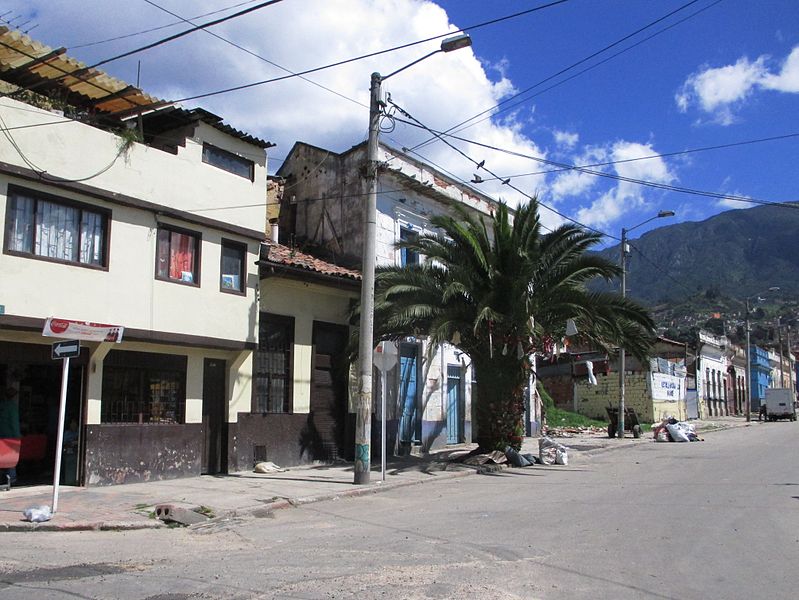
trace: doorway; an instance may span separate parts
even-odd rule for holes
[[[314,321],[313,326],[313,359],[310,406],[308,421],[302,433],[302,446],[309,451],[315,460],[330,461],[340,459],[351,460],[354,448],[354,415],[350,416],[348,410],[348,392],[347,388],[349,364],[347,360],[346,347],[348,330],[346,326]]]
[[[201,470],[203,474],[213,475],[227,472],[227,429],[225,425],[226,391],[226,361],[219,359],[206,359],[204,360],[203,379],[203,420],[204,442]]]
[[[462,425],[463,417],[462,404],[463,398],[461,380],[461,369],[460,365],[447,365],[447,374],[447,441],[448,444],[458,444],[463,440]]]
[[[402,409],[400,421],[400,443],[404,444],[421,443],[421,423],[419,405],[419,392],[417,383],[419,379],[419,345],[411,343],[401,343],[400,348],[400,388],[399,399]]]

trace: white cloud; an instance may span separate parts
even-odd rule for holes
[[[725,209],[740,209],[749,208],[753,205],[749,202],[727,197],[719,200],[716,204],[721,208]],[[739,192],[734,192],[729,195],[744,198],[749,198],[751,197]]]
[[[589,205],[578,210],[577,220],[594,227],[605,227],[626,213],[647,206],[647,200],[651,193],[651,188],[627,181],[619,181],[603,193]],[[613,144],[608,153],[608,161],[634,161],[632,162],[617,162],[613,167],[615,174],[623,177],[667,184],[673,182],[676,178],[663,158],[659,157],[643,160],[636,159],[657,154],[652,145],[621,140]]]
[[[792,50],[777,73],[772,73],[767,65],[769,57],[764,55],[751,62],[747,57],[740,58],[735,64],[712,68],[708,67],[689,76],[675,96],[675,101],[680,111],[685,112],[695,105],[706,114],[710,115],[713,122],[723,125],[730,125],[736,121],[736,109],[742,104],[758,89],[773,90],[788,93],[799,93],[799,45]]]
[[[424,39],[458,29],[441,6],[426,0],[307,0],[280,3],[213,27],[211,31],[279,65],[296,72]],[[440,41],[433,41],[310,74],[308,78],[336,94],[296,78],[188,102],[186,106],[200,106],[223,117],[230,125],[278,144],[270,153],[270,169],[276,168],[296,140],[341,152],[367,138],[370,73],[376,70],[386,75],[438,48]],[[398,104],[430,128],[444,130],[491,107],[516,89],[506,74],[507,62],[484,66],[472,48],[435,55],[384,81],[383,89]],[[183,38],[104,66],[107,73],[135,83],[137,64],[141,60],[141,86],[156,97],[177,99],[285,75],[287,73],[200,30]],[[143,2],[129,3],[85,0],[77,11],[73,0],[9,0],[6,10],[34,18],[38,26],[31,36],[53,47],[71,47],[175,22],[175,18]],[[529,120],[533,111],[528,107],[483,121],[461,132],[461,136],[527,155],[546,157],[545,150],[522,132],[522,119]],[[185,23],[173,27],[108,43],[67,50],[69,54],[89,64],[186,29]],[[457,142],[465,153],[500,175],[530,171],[530,160]],[[423,158],[470,181],[475,166],[438,141],[418,150]],[[163,0],[159,4],[188,18],[220,9],[218,0]],[[424,131],[398,123],[395,131],[381,138],[395,147],[411,147],[431,137]],[[497,182],[488,182],[480,188],[516,204],[526,197]],[[544,175],[512,182],[531,194],[546,188]],[[200,24],[247,7],[243,5],[229,11],[196,19]]]
[[[557,144],[562,147],[566,149],[572,149],[576,145],[579,140],[579,133],[572,133],[555,129],[553,132],[553,136]]]

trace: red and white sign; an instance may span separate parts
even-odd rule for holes
[[[88,341],[105,342],[112,342],[121,343],[123,334],[124,327],[116,325],[103,324],[50,317],[46,321],[44,326],[42,335],[48,337],[65,338]]]

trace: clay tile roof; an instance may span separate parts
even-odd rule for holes
[[[361,275],[359,271],[339,266],[314,257],[301,251],[268,241],[263,243],[262,247],[261,260],[267,263],[273,263],[326,275],[361,281]]]

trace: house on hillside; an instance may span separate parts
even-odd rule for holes
[[[450,444],[472,441],[474,432],[470,405],[478,387],[468,358],[447,343],[431,349],[424,337],[410,336],[398,343],[382,343],[375,353],[375,363],[372,447],[378,448],[380,428],[377,421],[381,396],[387,396],[388,448],[401,453],[417,449],[424,451]],[[277,173],[286,183],[280,210],[280,242],[344,267],[360,270],[364,243],[364,199],[367,188],[365,173],[367,150],[365,142],[339,154],[303,143],[296,143]],[[432,231],[429,220],[432,215],[450,213],[457,204],[488,218],[497,205],[494,200],[404,153],[381,144],[379,150],[376,252],[378,265],[395,264],[404,265],[419,262],[421,257],[412,252],[395,248],[395,242]]]
[[[80,356],[72,361],[67,393],[66,424],[77,436],[64,461],[66,482],[90,485],[103,485],[227,472],[230,465],[229,447],[235,444],[237,415],[251,412],[253,355],[259,344],[258,261],[264,236],[267,183],[266,153],[269,143],[228,126],[221,118],[200,109],[187,110],[158,99],[14,31],[0,27],[0,77],[6,94],[0,100],[0,115],[12,143],[0,144],[0,212],[4,219],[0,260],[3,282],[0,317],[0,385],[13,389],[19,401],[23,454],[18,473],[22,483],[51,482],[57,433],[61,367],[51,359],[51,335],[83,338]],[[100,329],[108,332],[95,339],[86,333]]]
[[[606,407],[618,407],[620,393],[619,386],[618,355],[608,356],[602,352],[585,351],[561,354],[552,360],[539,361],[537,374],[540,381],[558,407],[596,419],[607,420]],[[687,419],[686,394],[686,365],[687,348],[686,344],[659,337],[652,351],[653,358],[643,363],[631,356],[625,358],[625,406],[635,409],[641,422],[656,422],[668,416],[683,419]]]

